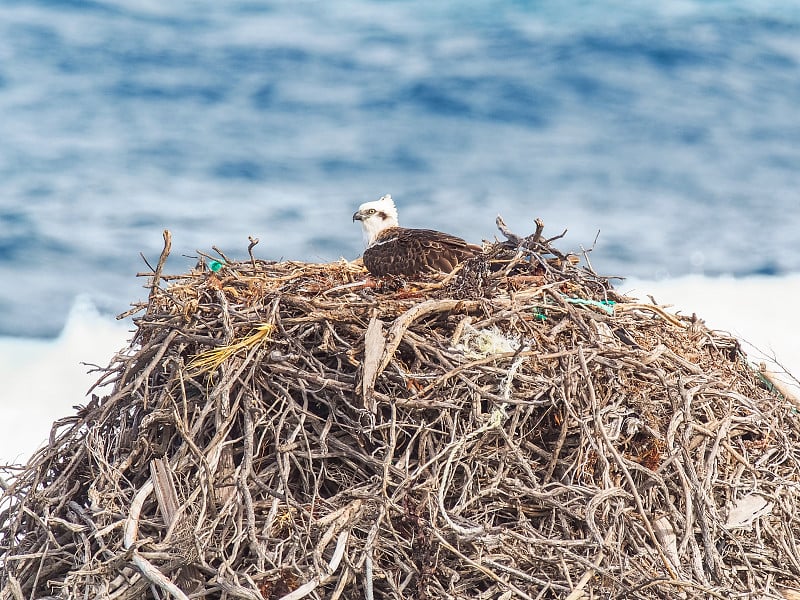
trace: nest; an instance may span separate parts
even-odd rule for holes
[[[153,272],[149,300],[134,307],[136,332],[129,348],[115,357],[98,382],[112,388],[54,425],[49,443],[23,467],[8,468],[0,508],[2,598],[230,598],[288,600],[303,598],[778,598],[800,587],[800,555],[796,541],[800,471],[800,432],[794,406],[750,367],[733,337],[707,329],[702,321],[617,295],[607,280],[541,237],[541,226],[533,236],[497,242],[449,276],[418,281],[368,279],[362,266],[345,261],[327,264],[227,259],[203,260],[189,274],[162,275],[169,244]]]

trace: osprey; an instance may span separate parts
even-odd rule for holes
[[[393,275],[413,276],[426,272],[451,272],[460,262],[481,252],[481,248],[455,236],[433,230],[404,228],[399,226],[397,210],[390,195],[385,195],[378,200],[364,203],[353,216],[353,221],[360,220],[366,249],[363,254],[363,261],[370,273],[376,276]]]

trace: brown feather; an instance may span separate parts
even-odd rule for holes
[[[435,230],[392,227],[381,232],[373,245],[366,249],[363,255],[363,261],[370,273],[376,276],[393,275],[412,276],[431,271],[450,272],[462,261],[479,253],[481,248],[471,244],[460,238]]]

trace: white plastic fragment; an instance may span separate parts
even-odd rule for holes
[[[774,503],[767,500],[762,496],[756,493],[750,493],[736,501],[731,507],[725,525],[728,529],[743,528],[750,528],[755,520],[770,513],[774,505]]]

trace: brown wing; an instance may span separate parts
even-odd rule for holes
[[[391,275],[400,275],[411,276],[430,271],[450,272],[462,261],[477,254],[481,251],[480,247],[469,244],[461,238],[437,231],[425,229],[408,229],[395,227],[383,231],[374,244],[363,253],[364,264],[371,273],[376,276]]]

